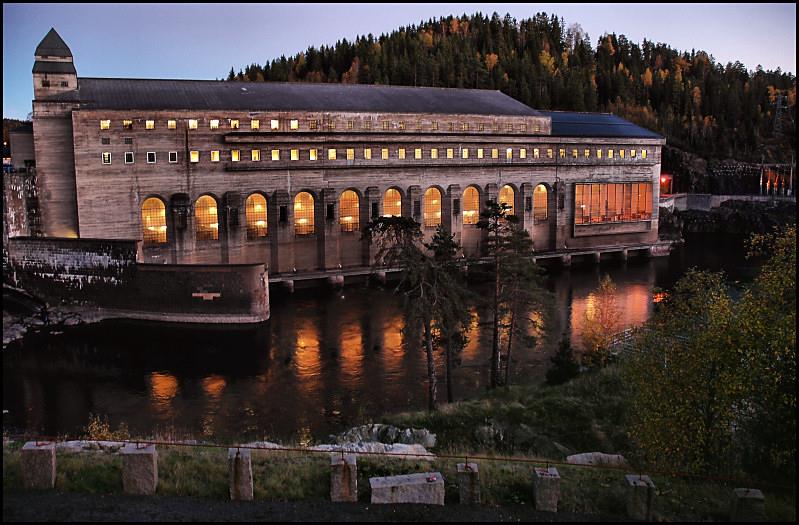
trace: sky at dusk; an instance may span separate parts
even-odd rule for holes
[[[291,56],[312,46],[331,45],[343,38],[351,40],[360,35],[389,33],[393,29],[448,15],[506,13],[519,20],[543,11],[563,17],[567,26],[578,22],[596,45],[598,37],[605,33],[623,34],[640,45],[644,38],[682,50],[703,49],[722,63],[740,61],[751,71],[759,64],[765,68],[796,72],[796,4],[686,4],[654,5],[616,4],[314,4],[285,5],[225,4],[140,5],[126,4],[3,4],[3,116],[23,119],[31,110],[33,53],[39,42],[53,26],[71,49],[79,77],[107,77],[209,79],[224,78],[232,65],[237,71],[252,63],[262,63],[282,55]]]

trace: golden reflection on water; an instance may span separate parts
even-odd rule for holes
[[[208,398],[215,401],[219,399],[225,389],[226,383],[225,379],[221,376],[217,375],[213,375],[203,379],[202,387]]]
[[[389,373],[394,373],[402,367],[402,361],[404,354],[402,329],[404,329],[404,321],[401,313],[396,313],[384,322],[383,327],[383,357],[385,370]]]
[[[168,403],[177,395],[178,386],[177,380],[172,374],[153,372],[150,376],[151,397],[159,404]]]
[[[616,307],[621,314],[619,330],[642,324],[650,317],[652,306],[652,286],[645,284],[628,284],[619,286],[615,295]],[[598,305],[597,294],[593,291],[582,297],[574,296],[572,300],[571,317],[571,339],[574,345],[582,345],[582,334],[586,316],[595,316]]]

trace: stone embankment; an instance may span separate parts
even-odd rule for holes
[[[796,202],[777,201],[773,204],[760,202],[732,201],[725,201],[720,206],[709,211],[694,210],[676,211],[675,215],[683,222],[683,233],[719,233],[739,235],[748,235],[754,233],[770,233],[774,227],[796,223]]]

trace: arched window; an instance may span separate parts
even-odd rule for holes
[[[435,227],[441,224],[441,193],[437,188],[431,187],[424,193],[424,227]]]
[[[515,213],[514,208],[514,201],[515,193],[513,188],[510,185],[506,185],[501,188],[499,195],[499,203],[508,205],[510,208],[507,212],[508,215],[512,215]]]
[[[346,190],[341,194],[339,202],[340,222],[340,227],[342,232],[351,232],[359,230],[359,198],[356,192],[350,190]]]
[[[217,240],[219,226],[218,221],[217,204],[214,198],[205,194],[196,200],[195,207],[196,240],[200,241],[213,240]]]
[[[314,233],[314,198],[309,192],[301,192],[296,195],[294,202],[294,209],[295,235],[306,235]]]
[[[144,244],[161,244],[167,242],[167,233],[165,205],[159,198],[152,197],[145,200],[142,205],[142,216],[143,238]]]
[[[478,190],[475,187],[471,186],[466,188],[463,195],[463,224],[477,224],[479,220],[480,204],[480,199]]]
[[[547,195],[547,190],[545,186],[540,184],[534,188],[533,203],[533,214],[534,220],[545,220],[548,218]]]
[[[251,195],[246,199],[245,210],[247,229],[247,238],[250,240],[267,236],[267,202],[263,195],[255,193]]]
[[[394,216],[402,216],[401,206],[402,208],[402,200],[400,192],[396,189],[390,188],[384,193],[383,207],[384,215],[385,217]]]

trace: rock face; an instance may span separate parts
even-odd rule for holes
[[[628,465],[625,459],[622,455],[611,454],[607,454],[599,452],[591,452],[585,453],[571,455],[566,458],[567,463],[581,465],[602,465],[623,467]]]
[[[417,444],[427,448],[431,448],[435,446],[436,440],[436,435],[431,433],[425,429],[415,429],[411,428],[403,429],[390,425],[380,424],[372,424],[356,427],[336,436],[330,436],[331,441],[338,444],[365,442],[377,442],[389,444],[393,444],[397,443],[410,445]]]
[[[46,443],[28,442],[22,447],[21,461],[23,484],[26,489],[51,489],[55,487],[56,471],[56,451],[54,443]]]
[[[229,470],[229,490],[231,500],[253,501],[253,482],[251,458],[251,450],[247,449],[229,448],[228,456]]]
[[[123,490],[125,494],[147,495],[151,495],[155,494],[158,481],[157,462],[157,454],[155,445],[150,445],[139,448],[137,444],[131,443],[126,445],[121,449],[120,453],[123,459],[123,467],[122,471],[123,483]]]
[[[472,504],[477,505],[481,503],[479,475],[478,465],[475,463],[457,463],[457,473],[460,501],[461,504]]]
[[[558,503],[560,494],[560,477],[557,469],[553,467],[547,468],[534,468],[533,489],[535,506],[536,510],[551,512],[557,512]]]
[[[356,455],[352,454],[347,454],[331,453],[331,462],[330,495],[332,502],[357,502],[357,470]]]
[[[398,503],[414,503],[444,505],[444,480],[440,473],[434,472],[386,477],[370,478],[371,504]]]

